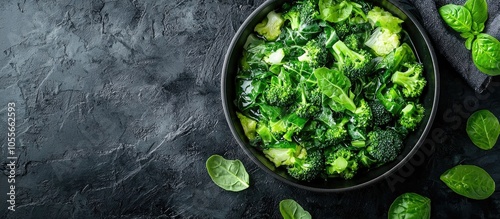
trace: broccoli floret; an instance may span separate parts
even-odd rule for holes
[[[386,29],[393,33],[399,33],[402,29],[400,24],[404,21],[394,16],[390,13],[379,7],[375,6],[373,9],[368,12],[367,17],[370,22],[371,23],[375,26],[381,27]]]
[[[352,50],[357,51],[362,47],[364,43],[364,39],[362,39],[362,35],[360,34],[351,34],[347,36],[346,36],[344,40],[343,41],[346,45],[346,46]]]
[[[295,96],[295,89],[292,85],[291,79],[290,79],[288,74],[283,68],[278,76],[272,76],[271,81],[268,87],[265,92],[265,98],[270,105],[277,106],[287,106],[293,103]]]
[[[329,128],[327,128],[320,139],[320,141],[327,145],[335,145],[345,140],[348,135],[348,131],[345,126],[349,121],[349,120],[346,116],[338,121],[328,124]]]
[[[286,20],[290,21],[290,27],[285,27],[286,31],[279,37],[284,40],[287,45],[301,45],[307,42],[321,32],[321,28],[317,21],[319,14],[316,8],[316,3],[311,0],[304,0],[296,2],[283,16]]]
[[[370,73],[370,70],[372,66],[372,62],[371,61],[373,57],[370,53],[365,50],[361,50],[358,52],[356,52],[347,47],[343,41],[338,41],[333,45],[334,57],[337,62],[336,64],[339,70],[340,70],[351,80],[366,76]]]
[[[350,29],[350,26],[348,21],[342,21],[344,22],[335,23],[334,26],[335,31],[337,35],[340,39],[346,39],[344,38],[350,34],[351,34],[352,29]]]
[[[371,125],[372,119],[372,112],[370,107],[364,99],[360,99],[358,106],[354,112],[353,113],[352,121],[355,125],[357,127],[361,127],[365,128]]]
[[[305,86],[306,85],[303,85],[299,87],[300,97],[300,101],[297,105],[295,109],[295,113],[299,116],[303,118],[310,118],[314,116],[320,112],[321,110],[320,104],[321,102],[321,93],[318,88],[312,90],[308,90]]]
[[[270,129],[272,134],[273,133],[276,137],[282,135],[283,138],[288,141],[292,141],[292,139],[293,135],[301,131],[302,129],[305,125],[307,121],[307,119],[302,118],[297,115],[298,114],[293,113],[288,115],[277,121],[273,121],[269,122]]]
[[[373,125],[376,126],[382,126],[387,124],[392,120],[392,116],[390,112],[386,110],[386,109],[379,101],[375,100],[373,101],[368,102],[368,103],[372,112],[372,117]]]
[[[298,157],[293,160],[292,164],[288,166],[287,171],[289,175],[298,180],[305,181],[310,181],[316,178],[321,172],[324,168],[324,162],[323,155],[320,151],[314,150],[306,151],[305,157]]]
[[[325,150],[325,158],[326,172],[328,176],[339,176],[345,179],[349,179],[353,178],[357,171],[359,167],[357,159],[355,153],[347,149],[342,147],[343,148]]]
[[[317,40],[310,40],[307,44],[302,47],[304,51],[303,55],[299,56],[298,59],[300,61],[309,63],[309,66],[312,68],[320,67],[325,65],[327,61],[327,56],[328,52],[325,47],[321,46],[318,42]]]
[[[368,145],[366,149],[369,155],[371,156],[380,163],[386,163],[395,160],[402,148],[403,144],[401,137],[397,132],[391,129],[384,130],[382,129],[378,129],[371,131],[368,135]]]
[[[399,115],[400,112],[404,105],[405,99],[404,101],[403,95],[396,85],[391,87],[387,87],[387,84],[383,84],[377,91],[376,94],[376,98],[385,108],[388,111],[394,116]]]
[[[365,43],[365,45],[372,49],[378,56],[384,56],[388,54],[400,45],[400,38],[399,34],[395,33],[393,33],[383,28],[377,27],[370,37]]]
[[[251,141],[252,141],[255,139],[256,135],[256,131],[257,121],[254,120],[246,116],[239,112],[236,112],[237,116],[239,119],[243,129],[246,137]]]
[[[386,56],[379,62],[376,65],[374,70],[383,69],[389,70],[389,71],[393,72],[397,71],[401,68],[403,63],[407,63],[408,62],[412,63],[417,61],[414,53],[410,46],[407,43],[403,43],[402,45],[398,47]]]
[[[425,111],[424,107],[420,104],[410,102],[402,109],[400,118],[398,121],[402,126],[409,130],[414,130],[417,126],[422,120],[424,116]]]
[[[407,97],[417,97],[421,95],[424,88],[426,84],[426,81],[422,74],[423,74],[423,65],[419,63],[404,63],[403,66],[407,68],[406,71],[397,71],[392,75],[391,79],[393,83],[403,86],[403,94]]]
[[[284,165],[286,166],[294,164],[295,159],[303,159],[306,155],[306,150],[301,147],[295,143],[291,142],[277,142],[279,143],[269,145],[268,148],[264,149],[263,152],[266,157],[278,167]]]
[[[276,13],[275,11],[272,11],[267,14],[266,18],[263,19],[263,21],[255,26],[254,31],[255,31],[269,41],[273,41],[277,39],[280,36],[281,32],[281,28],[285,21],[280,13]]]

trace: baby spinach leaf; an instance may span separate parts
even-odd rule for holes
[[[495,189],[495,183],[491,176],[483,169],[477,166],[473,165],[458,165],[444,172],[439,178],[451,189],[458,194],[472,199],[481,200],[485,199],[489,197],[494,193]]]
[[[320,0],[318,4],[318,5],[320,12],[320,18],[323,20],[331,22],[340,22],[346,19],[351,15],[353,8],[352,4],[348,3],[347,1],[343,1],[339,3],[336,2],[338,1],[326,0]]]
[[[466,8],[464,6],[451,4],[447,4],[439,8],[439,12],[444,21],[452,28],[456,31],[461,33],[470,32],[472,27],[472,17],[470,11]]]
[[[318,82],[318,86],[323,94],[332,99],[336,102],[341,105],[346,109],[352,112],[356,111],[356,107],[353,101],[349,96],[349,90],[351,86],[351,82],[341,71],[334,69],[330,69],[323,67],[315,70],[314,74],[316,77]]]
[[[466,131],[469,137],[476,146],[484,150],[488,150],[492,148],[496,144],[498,137],[500,134],[500,126],[499,121],[495,115],[488,110],[479,110],[472,114],[469,118],[467,122]]]
[[[431,210],[431,200],[428,198],[415,193],[404,193],[395,199],[391,205],[388,214],[388,219],[412,219],[410,218],[426,219],[430,218]]]
[[[219,155],[213,155],[207,159],[206,163],[206,167],[209,174],[214,183],[225,190],[232,191],[236,192],[241,191],[249,187],[249,176],[244,167],[241,161],[237,160],[227,160]]]
[[[280,212],[283,218],[284,219],[310,219],[312,218],[309,212],[304,210],[297,202],[291,199],[285,199],[280,202],[279,205]]]
[[[481,29],[481,24],[483,24],[482,26],[484,29],[484,24],[488,18],[488,11],[487,4],[486,0],[467,0],[467,1],[464,5],[464,7],[470,11],[472,18],[473,23],[476,23],[476,25],[473,25],[473,30],[480,32],[481,32],[480,27]]]
[[[475,65],[480,71],[486,74],[494,76],[500,75],[500,43],[497,39],[492,36],[487,34],[482,33],[477,35],[477,39],[473,41],[472,48],[472,58]]]

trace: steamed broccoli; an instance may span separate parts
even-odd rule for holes
[[[284,23],[284,21],[285,21],[280,13],[276,13],[275,11],[270,11],[267,15],[265,19],[260,23],[255,26],[254,31],[255,31],[269,41],[273,41],[277,39],[280,36],[281,32],[281,27]]]
[[[310,40],[307,44],[302,47],[301,47],[304,51],[303,55],[299,56],[298,59],[299,61],[308,63],[310,67],[314,68],[318,67],[323,66],[326,64],[327,60],[327,54],[328,52],[325,47],[318,43],[318,41],[314,40]]]
[[[376,126],[381,126],[385,125],[391,121],[392,120],[392,116],[390,112],[386,110],[386,109],[379,101],[375,100],[374,101],[370,101],[368,104],[370,107],[372,113],[372,117],[373,125]]]
[[[324,161],[322,152],[315,150],[307,150],[305,156],[296,157],[291,164],[287,167],[287,171],[289,175],[296,179],[303,181],[309,181],[315,179],[321,172],[324,168]]]
[[[327,108],[323,108],[323,112],[319,115],[318,120],[328,127],[324,131],[319,139],[322,142],[327,145],[335,145],[345,140],[348,135],[348,130],[346,129],[346,125],[349,121],[348,117],[338,118],[333,118],[331,110]]]
[[[372,112],[370,107],[364,99],[360,99],[358,106],[354,112],[353,113],[352,121],[355,125],[357,127],[363,127],[365,128],[371,125],[372,119]]]
[[[420,104],[412,103],[414,102],[409,102],[402,110],[401,112],[401,116],[398,121],[402,126],[409,130],[414,130],[421,121],[423,119],[425,111],[424,107]]]
[[[239,112],[236,112],[238,119],[239,119],[243,129],[246,137],[251,141],[253,141],[256,137],[256,131],[257,121],[254,120],[246,116]]]
[[[307,89],[305,85],[303,85],[298,88],[300,93],[300,101],[295,107],[295,111],[298,116],[305,118],[309,118],[314,116],[317,114],[321,111],[321,93],[317,87],[313,89]]]
[[[271,132],[273,135],[278,136],[282,136],[283,138],[284,139],[288,141],[292,141],[292,139],[293,135],[301,131],[307,121],[307,119],[302,118],[297,115],[298,114],[292,113],[288,115],[277,121],[270,121],[269,124]]]
[[[295,3],[282,17],[290,22],[290,27],[285,27],[285,31],[280,38],[282,38],[287,45],[302,45],[309,41],[321,32],[321,28],[318,23],[318,19],[319,13],[316,9],[316,3],[312,0],[302,0]]]
[[[359,168],[357,159],[355,153],[345,148],[342,147],[338,149],[332,148],[325,150],[325,158],[326,172],[328,176],[339,176],[345,179],[349,179],[353,178]]]
[[[375,26],[381,27],[386,29],[393,33],[399,33],[401,30],[401,24],[404,21],[394,16],[390,13],[379,7],[375,6],[373,9],[368,12],[367,17],[370,22],[371,23]]]
[[[295,143],[291,142],[279,142],[274,144],[269,145],[268,148],[264,149],[263,152],[266,157],[278,167],[284,165],[292,165],[295,161],[295,159],[300,159],[306,157],[306,150],[301,147]]]
[[[368,145],[366,149],[369,155],[371,156],[380,163],[386,163],[392,161],[397,157],[400,152],[402,148],[403,144],[401,137],[397,132],[391,129],[384,130],[382,129],[378,129],[373,131],[368,134]]]
[[[370,53],[365,50],[359,50],[359,52],[356,52],[347,47],[343,41],[337,41],[333,46],[334,56],[336,61],[337,61],[336,65],[350,80],[355,79],[361,77],[367,76],[370,72],[372,65],[371,61],[373,57]]]
[[[288,73],[284,69],[283,68],[278,76],[272,76],[269,86],[265,92],[265,98],[270,105],[279,106],[286,106],[292,104],[294,100],[295,96],[295,90],[289,77]]]
[[[419,63],[404,63],[403,66],[407,68],[406,71],[397,71],[392,75],[391,79],[393,83],[403,86],[403,94],[407,97],[417,97],[421,95],[424,88],[426,84],[426,81],[422,74],[423,74],[423,65]]]
[[[370,48],[379,56],[384,56],[388,54],[400,45],[400,38],[399,34],[395,33],[393,33],[383,28],[377,27],[370,37],[365,43],[366,46]]]

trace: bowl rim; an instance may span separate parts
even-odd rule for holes
[[[245,153],[259,168],[280,181],[299,188],[315,192],[344,192],[362,188],[377,183],[386,178],[392,175],[406,164],[411,159],[424,143],[433,124],[437,111],[439,99],[439,88],[440,82],[438,62],[437,56],[433,47],[430,39],[425,29],[414,15],[399,4],[398,0],[382,0],[390,3],[403,13],[416,27],[422,37],[429,52],[431,60],[433,64],[434,76],[435,85],[431,111],[426,125],[423,130],[422,134],[418,139],[412,149],[392,167],[387,171],[369,180],[352,186],[340,188],[323,188],[313,187],[301,184],[285,179],[265,166],[247,147],[245,142],[240,138],[231,118],[230,113],[229,104],[232,104],[232,100],[228,100],[226,82],[228,78],[229,60],[234,55],[234,51],[239,39],[243,34],[252,21],[253,18],[270,5],[280,0],[266,0],[251,13],[247,16],[233,37],[225,54],[221,76],[221,95],[224,115],[227,123],[234,138]]]

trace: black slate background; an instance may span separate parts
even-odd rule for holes
[[[224,55],[230,40],[245,18],[263,0],[196,1],[192,0],[158,1],[151,0],[89,1],[18,0],[0,2],[0,117],[1,162],[3,174],[0,178],[0,218],[280,218],[278,204],[281,199],[293,198],[316,218],[384,218],[393,199],[404,192],[417,192],[432,199],[433,218],[494,218],[500,216],[500,195],[497,191],[488,200],[478,201],[464,198],[453,193],[438,179],[441,173],[457,164],[476,164],[487,170],[498,183],[500,179],[498,164],[500,149],[498,145],[490,151],[480,150],[471,143],[465,132],[466,117],[475,110],[488,109],[500,117],[500,79],[494,78],[488,90],[479,95],[475,93],[441,56],[441,95],[437,116],[427,142],[412,162],[392,177],[368,188],[344,193],[321,194],[297,189],[282,183],[267,175],[246,157],[232,137],[223,115],[220,97],[220,73]],[[238,193],[224,191],[212,183],[205,169],[205,161],[211,154],[220,154],[229,159],[241,159],[251,176],[251,188]],[[7,211],[7,148],[7,102],[16,102],[17,135],[16,212]]]

